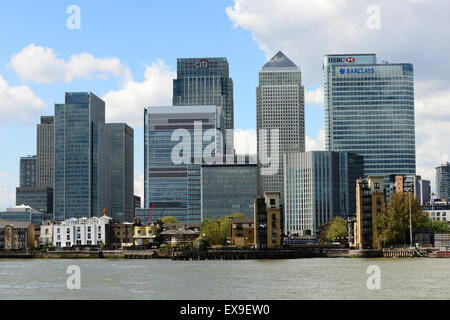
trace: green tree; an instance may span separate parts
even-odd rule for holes
[[[437,234],[448,234],[450,233],[450,229],[449,225],[447,221],[433,220],[431,218],[427,217],[427,219],[422,225],[418,225],[421,227],[432,228],[434,233]]]
[[[200,232],[206,236],[209,240],[210,244],[217,245],[225,245],[227,240],[230,235],[230,218],[243,218],[246,216],[243,214],[238,212],[231,215],[225,216],[218,219],[210,220],[205,220],[202,224]]]
[[[172,216],[166,216],[168,217],[163,217],[161,220],[162,223],[179,223],[179,220],[176,218]]]
[[[378,240],[382,246],[406,244],[406,234],[410,231],[409,206],[409,201],[411,201],[411,219],[412,229],[422,226],[426,223],[428,218],[419,204],[417,199],[413,198],[412,193],[395,193],[391,195],[388,206],[386,210],[382,210],[380,215],[376,217],[376,234]]]
[[[326,234],[326,240],[329,242],[345,242],[347,239],[348,234],[347,227],[347,221],[341,217],[338,217],[338,216],[333,219],[331,224]]]

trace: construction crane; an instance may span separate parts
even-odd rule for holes
[[[157,203],[154,203],[151,208],[149,216],[147,223],[147,225],[150,223],[154,208],[156,204]]]

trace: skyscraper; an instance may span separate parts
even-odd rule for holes
[[[204,148],[211,144],[211,140],[207,143],[206,134],[207,130],[215,136],[223,126],[224,121],[219,108],[215,106],[182,106],[170,107],[148,107],[144,112],[144,209],[136,209],[136,215],[146,221],[152,211],[152,222],[165,216],[174,216],[181,222],[201,222],[201,166],[203,162],[202,156]],[[181,144],[185,144],[185,149],[176,149]],[[212,128],[214,132],[209,131]]]
[[[318,151],[296,153],[288,153],[284,155],[285,211],[285,233],[307,235],[316,235],[319,226],[331,220],[336,216],[346,217],[355,213],[356,180],[363,175],[363,157],[358,155],[344,152]]]
[[[36,186],[42,188],[52,188],[53,190],[54,184],[54,116],[41,116],[41,123],[37,125],[37,137],[36,141],[37,145],[36,168]]]
[[[256,90],[257,107],[256,114],[258,136],[257,134],[258,164],[262,167],[261,160],[263,148],[266,146],[269,150],[272,142],[273,129],[279,130],[279,158],[274,160],[277,161],[278,171],[275,175],[264,175],[261,170],[259,195],[261,195],[265,192],[281,192],[281,201],[284,201],[283,192],[283,166],[282,159],[284,153],[291,152],[305,152],[305,146],[304,99],[304,88],[301,81],[301,71],[295,64],[280,51],[271,60],[264,65],[259,73],[259,85]],[[268,135],[265,146],[261,146],[260,135],[260,129],[268,129]]]
[[[440,165],[442,166],[436,167],[436,195],[438,199],[445,199],[450,202],[450,163],[448,162],[445,164]]]
[[[414,92],[413,65],[406,63],[391,64],[386,62],[377,65],[375,54],[355,54],[351,55],[324,55],[324,74],[326,150],[351,152],[364,156],[364,176],[387,176],[391,174],[397,174],[416,175],[415,151]]]
[[[214,105],[220,108],[225,120],[225,129],[234,129],[234,112],[233,89],[233,82],[229,75],[229,65],[226,58],[179,58],[177,61],[177,79],[173,79],[173,106],[209,106]],[[231,132],[227,147],[228,152],[233,152],[233,137]]]
[[[110,135],[105,122],[105,102],[91,93],[85,92],[81,93],[65,93],[65,104],[55,104],[55,164],[54,215],[57,220],[72,218],[90,217],[102,215],[105,208],[110,213],[111,178],[110,169]]]
[[[20,159],[20,188],[32,188],[36,187],[36,157],[37,156],[33,155],[32,156],[22,157]]]
[[[134,217],[134,130],[125,123],[112,123],[107,125],[111,135],[110,141],[111,143],[111,212],[109,216],[120,221],[132,222]]]

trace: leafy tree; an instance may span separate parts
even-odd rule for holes
[[[179,220],[176,218],[172,216],[166,216],[168,217],[163,217],[161,220],[162,223],[179,223]]]
[[[447,221],[433,220],[431,218],[427,217],[427,219],[422,225],[418,225],[421,227],[432,228],[435,234],[448,234],[450,233],[450,229],[449,224]]]
[[[225,245],[227,240],[230,235],[230,218],[244,218],[245,216],[244,214],[237,212],[237,213],[217,219],[212,220],[205,220],[202,224],[200,232],[206,236],[209,240],[210,244],[219,245]]]
[[[380,215],[376,217],[376,232],[378,240],[382,246],[393,245],[406,244],[406,234],[410,231],[409,206],[409,200],[411,200],[411,215],[412,227],[413,231],[417,227],[422,226],[426,223],[428,218],[419,204],[418,200],[414,198],[410,193],[395,193],[391,195],[387,209],[382,211]]]
[[[326,234],[326,240],[329,242],[342,242],[347,240],[348,233],[347,228],[347,221],[341,217],[335,217],[332,221],[332,222]]]

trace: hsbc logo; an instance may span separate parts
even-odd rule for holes
[[[329,57],[328,60],[329,63],[351,63],[355,62],[356,59],[353,57]]]

